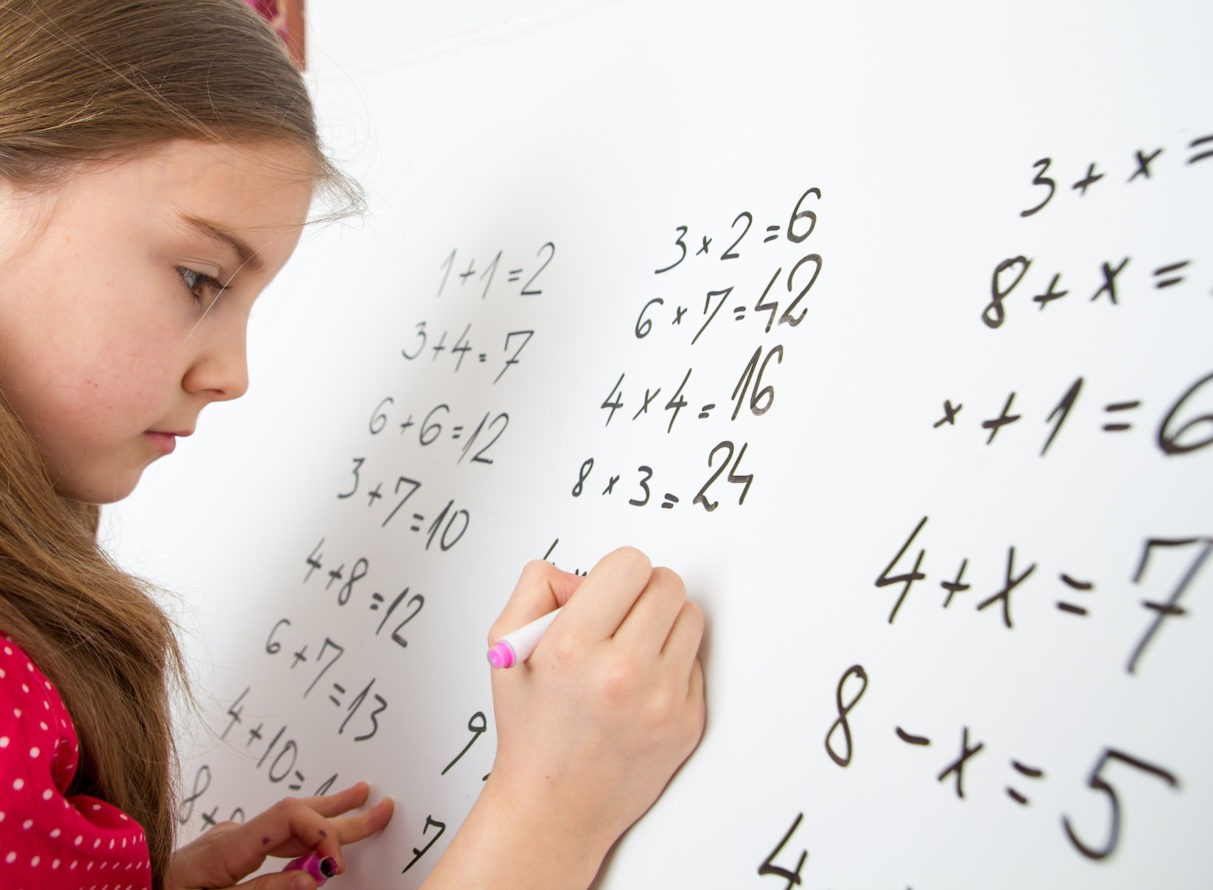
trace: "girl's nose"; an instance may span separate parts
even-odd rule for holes
[[[242,321],[238,324],[231,318],[229,326],[240,330],[210,331],[207,346],[200,352],[187,370],[183,382],[183,387],[189,392],[206,396],[209,401],[225,401],[239,398],[247,392],[249,386],[246,343],[246,324]]]

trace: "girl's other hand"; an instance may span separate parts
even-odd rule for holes
[[[391,819],[394,803],[388,798],[359,813],[345,815],[364,804],[369,794],[369,785],[360,783],[332,795],[303,799],[287,798],[245,823],[220,823],[191,843],[176,851],[172,860],[168,885],[173,890],[194,890],[198,888],[229,888],[261,867],[269,856],[281,857],[285,860],[313,853],[334,859],[337,873],[344,871],[342,845],[358,842],[381,831]],[[315,887],[315,882],[304,871],[269,874],[238,886],[262,890],[302,890]]]

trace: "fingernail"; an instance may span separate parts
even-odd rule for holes
[[[291,883],[292,890],[299,888],[305,888],[309,890],[314,887],[320,887],[331,877],[339,873],[340,869],[335,858],[330,856],[322,858],[317,852],[306,856],[300,857],[288,863],[283,870],[299,870],[305,874],[294,878]],[[305,875],[312,879],[310,882]]]
[[[292,878],[290,885],[290,890],[314,890],[316,884],[311,878],[304,874],[300,874]]]

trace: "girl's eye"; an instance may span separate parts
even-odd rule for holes
[[[178,271],[186,287],[191,293],[197,302],[208,307],[226,290],[227,286],[212,276],[184,267],[179,267]]]

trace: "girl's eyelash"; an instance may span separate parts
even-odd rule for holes
[[[227,289],[228,285],[209,275],[184,267],[178,267],[178,271],[186,287],[198,303],[209,306]],[[211,299],[206,299],[204,291],[209,289],[213,295]]]

